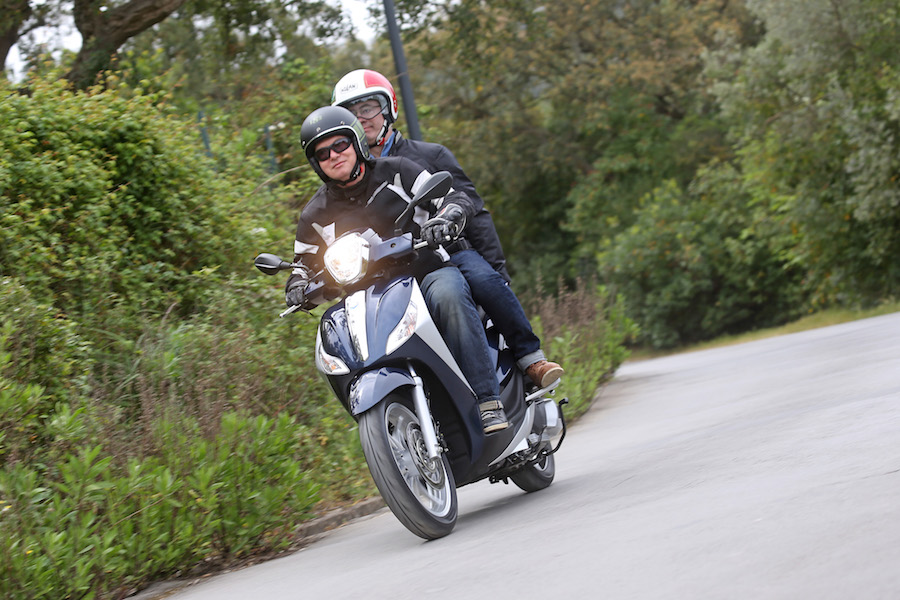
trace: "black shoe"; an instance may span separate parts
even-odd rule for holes
[[[505,413],[500,402],[496,400],[492,401],[483,402],[479,405],[484,433],[491,433],[505,429],[510,426]]]

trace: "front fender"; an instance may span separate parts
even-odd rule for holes
[[[401,387],[415,385],[412,375],[407,371],[393,367],[384,367],[374,371],[368,371],[359,376],[351,385],[348,401],[350,412],[354,417],[370,409],[393,391]]]

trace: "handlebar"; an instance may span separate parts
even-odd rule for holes
[[[272,275],[282,270],[299,267],[300,263],[289,263],[274,255],[266,254],[262,254],[257,257],[255,264],[258,269],[267,274]],[[312,289],[319,293],[325,291],[326,286],[324,281],[319,276],[323,274],[320,272],[309,283],[307,290],[307,297],[309,297],[310,289]],[[304,312],[308,312],[299,305],[294,305],[279,313],[279,317],[283,318],[290,314],[299,310]],[[428,247],[428,242],[421,240],[410,240],[413,249],[417,250]]]
[[[279,312],[279,317],[282,318],[289,314],[301,309],[300,305],[293,305],[288,308],[284,311],[280,313]]]

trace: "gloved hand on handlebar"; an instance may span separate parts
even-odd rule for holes
[[[287,289],[285,297],[287,306],[289,307],[297,305],[303,306],[306,300],[305,292],[308,282],[305,280],[298,280],[291,284],[289,288]]]
[[[466,221],[466,217],[462,208],[455,204],[448,204],[439,211],[436,216],[426,221],[422,228],[422,234],[423,240],[427,242],[430,248],[436,248],[443,244],[451,242],[459,236],[465,226]]]

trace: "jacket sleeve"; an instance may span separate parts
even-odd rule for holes
[[[303,279],[310,280],[323,268],[322,259],[325,249],[323,240],[316,234],[315,229],[312,225],[315,215],[321,212],[313,209],[314,200],[318,197],[317,193],[302,212],[299,218],[295,236],[293,262],[302,264],[303,268],[293,270],[285,285],[285,291],[296,281]]]
[[[467,224],[464,234],[473,247],[507,282],[512,281],[506,268],[506,261],[500,240],[491,216],[485,207],[483,199],[478,194],[474,185],[450,150],[440,145],[440,149],[431,161],[436,170],[446,170],[453,176],[454,186],[464,192],[471,200],[476,210],[474,214],[467,214]]]
[[[439,146],[439,150],[433,158],[431,162],[434,171],[446,171],[450,173],[453,178],[455,188],[465,193],[471,200],[477,213],[484,210],[484,200],[478,195],[474,185],[466,174],[457,160],[450,150],[443,146]]]
[[[438,169],[429,170],[425,169],[410,159],[401,158],[401,177],[405,191],[412,197],[430,176],[442,170]],[[478,212],[474,201],[462,190],[451,188],[450,192],[443,197],[432,201],[430,205],[423,206],[432,216],[442,207],[448,204],[458,204],[466,214],[467,222],[473,218]]]

